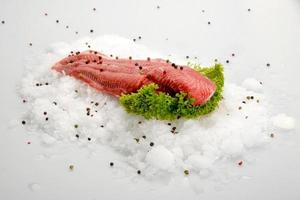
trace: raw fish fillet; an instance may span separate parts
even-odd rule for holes
[[[188,66],[181,66],[162,59],[154,59],[140,60],[113,58],[98,52],[89,50],[91,51],[79,52],[73,53],[55,64],[52,68],[57,71],[76,78],[86,83],[100,92],[104,92],[118,97],[124,94],[135,92],[143,86],[152,83],[159,85],[158,91],[168,93],[172,95],[179,92],[184,92],[191,98],[195,98],[194,105],[202,105],[209,100],[216,90],[216,87],[214,83],[206,77],[200,74]]]

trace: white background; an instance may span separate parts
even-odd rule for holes
[[[259,149],[254,163],[239,170],[250,179],[232,181],[223,188],[207,190],[197,195],[189,186],[177,187],[175,183],[166,185],[159,183],[150,183],[141,179],[137,180],[129,175],[119,175],[107,165],[111,160],[119,156],[99,145],[98,156],[89,156],[87,151],[76,146],[62,144],[52,151],[57,151],[56,157],[44,158],[39,153],[48,151],[47,147],[42,146],[36,137],[28,134],[22,128],[8,129],[9,121],[20,116],[22,109],[21,99],[16,95],[16,86],[22,75],[24,60],[36,53],[43,53],[49,44],[60,41],[72,41],[87,35],[92,36],[107,34],[114,34],[133,39],[142,36],[139,42],[166,54],[176,55],[184,59],[186,55],[198,57],[198,62],[205,64],[212,64],[216,58],[225,64],[226,78],[231,81],[240,84],[244,78],[254,77],[264,83],[265,91],[273,107],[272,113],[284,112],[299,120],[300,114],[299,92],[300,22],[300,0],[218,0],[160,1],[118,0],[105,1],[87,0],[82,1],[42,0],[0,0],[0,21],[5,20],[5,24],[0,24],[0,89],[1,87],[0,109],[0,200],[19,199],[139,199],[279,199],[300,200],[300,140],[298,123],[295,131],[289,132],[282,131],[275,134],[274,143],[263,149]],[[27,185],[38,183],[39,189],[31,191]],[[70,173],[67,167],[73,163],[76,169]],[[224,63],[227,59],[231,60],[229,64]],[[32,145],[26,145],[27,141],[31,141]],[[231,53],[235,53],[235,57],[231,58]],[[270,63],[271,67],[266,67],[266,63]],[[90,34],[90,28],[95,31]],[[76,36],[75,31],[79,32]]]

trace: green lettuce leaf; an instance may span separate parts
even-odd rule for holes
[[[209,101],[207,101],[204,105],[198,106],[194,106],[193,103],[194,99],[188,98],[186,94],[182,92],[178,93],[174,96],[161,92],[157,94],[156,90],[159,86],[156,84],[152,84],[146,85],[141,88],[135,93],[127,94],[123,95],[118,99],[128,113],[131,113],[144,116],[147,119],[172,120],[180,117],[189,118],[196,118],[203,115],[207,114],[215,110],[222,98],[222,92],[224,84],[224,79],[223,68],[221,64],[216,64],[212,67],[201,67],[195,64],[189,64],[196,71],[206,76],[216,84],[216,90],[214,94]]]

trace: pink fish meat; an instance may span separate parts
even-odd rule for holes
[[[97,90],[106,93],[119,97],[123,94],[127,94],[135,92],[143,86],[151,83],[155,83],[159,85],[158,91],[166,92],[172,95],[178,92],[184,92],[191,98],[195,98],[194,105],[202,105],[209,100],[216,90],[216,87],[214,83],[206,77],[187,66],[177,65],[166,60],[160,59],[134,60],[132,58],[126,59],[122,58],[113,58],[100,53],[96,51],[90,51],[72,53],[72,54],[56,63],[52,68],[57,71],[76,78],[86,83]]]

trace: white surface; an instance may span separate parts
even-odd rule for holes
[[[300,163],[299,158],[300,148],[299,125],[296,120],[296,131],[289,132],[277,130],[275,134],[274,143],[266,148],[254,153],[252,165],[238,169],[242,177],[235,181],[203,191],[199,188],[191,188],[188,182],[193,182],[193,178],[188,178],[183,182],[176,182],[176,179],[165,185],[161,183],[149,183],[139,178],[117,173],[107,165],[111,161],[98,156],[92,156],[78,147],[60,144],[56,148],[57,154],[48,158],[47,148],[40,145],[40,140],[25,133],[22,129],[16,130],[8,130],[8,122],[21,113],[21,100],[16,97],[15,88],[16,84],[21,77],[24,59],[31,56],[31,49],[44,51],[49,44],[59,41],[71,41],[88,34],[90,29],[94,30],[94,35],[115,34],[130,38],[142,35],[141,43],[167,54],[177,55],[183,58],[187,55],[197,57],[202,64],[211,64],[216,57],[223,63],[229,58],[230,63],[224,66],[228,69],[227,78],[240,84],[244,78],[253,77],[262,82],[274,108],[274,113],[286,113],[299,120],[299,91],[298,84],[300,45],[299,37],[300,33],[300,2],[296,0],[236,1],[171,1],[57,1],[1,1],[0,20],[5,20],[6,24],[0,24],[0,55],[2,70],[0,77],[2,94],[0,99],[1,111],[0,118],[1,122],[0,159],[0,199],[168,199],[300,199]],[[111,156],[111,160],[119,156],[100,146],[98,151]],[[75,165],[74,171],[70,172],[68,168],[71,163]],[[38,190],[29,189],[31,184],[37,184]],[[231,53],[236,53],[235,57],[231,58]],[[56,19],[60,20],[59,24],[54,23]],[[271,67],[266,67],[266,63],[270,63]],[[93,7],[97,8],[96,12],[92,11]],[[25,144],[30,140],[32,145]],[[80,31],[77,36],[74,31]],[[46,18],[44,12],[49,13]],[[211,25],[206,24],[211,20]],[[33,46],[28,46],[31,41]],[[159,5],[160,9],[155,8]],[[66,29],[67,24],[70,28]]]
[[[284,130],[290,130],[294,129],[295,125],[295,119],[290,117],[285,114],[281,114],[283,113],[279,114],[273,117],[272,118],[273,125]]]

